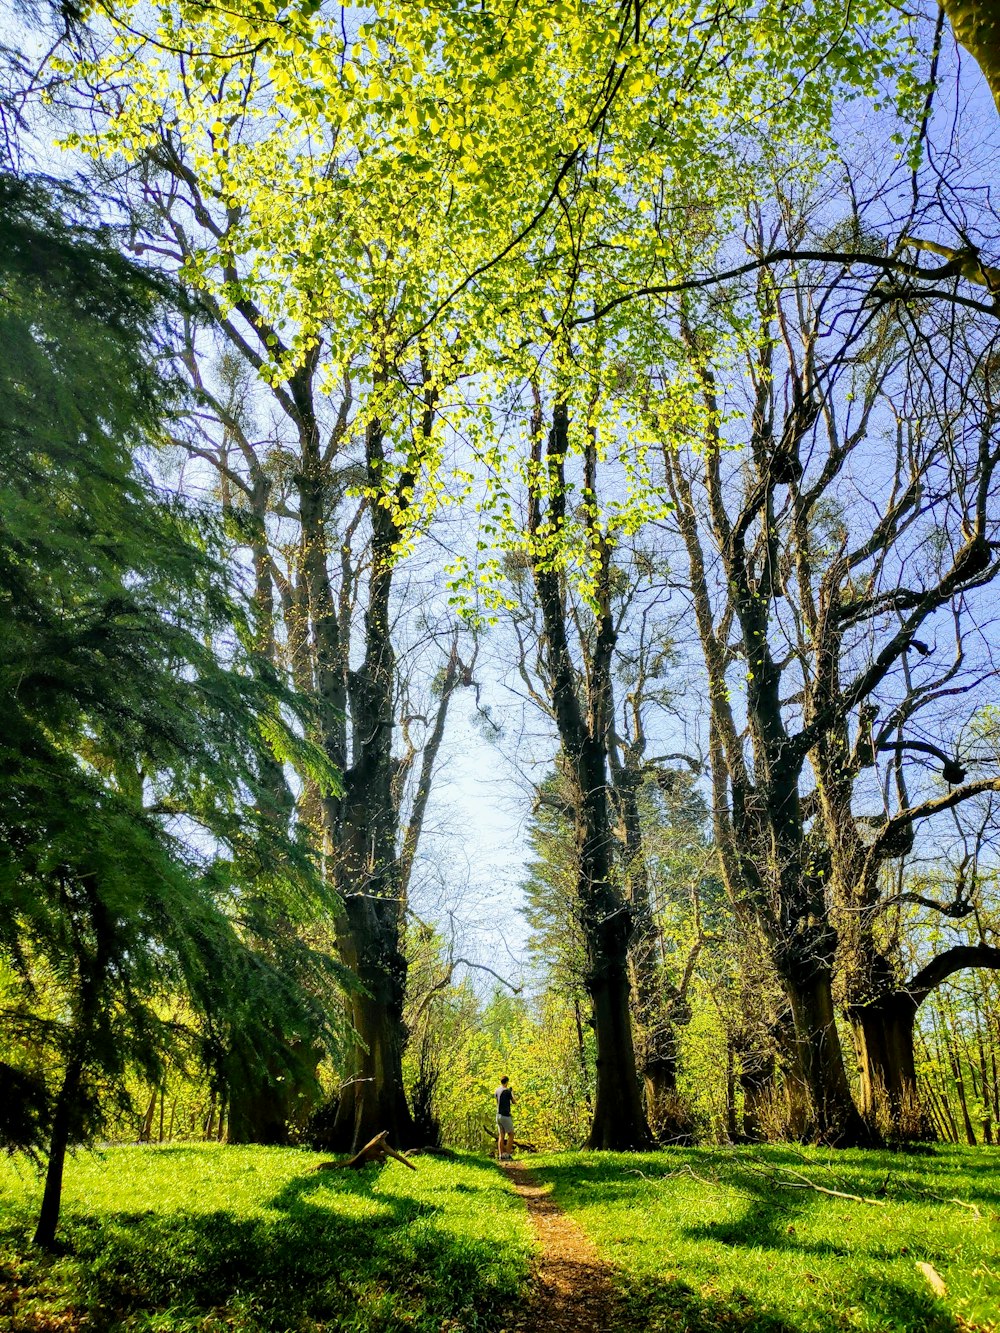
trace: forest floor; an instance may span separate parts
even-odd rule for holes
[[[41,1185],[26,1163],[0,1160],[0,1333],[133,1330],[145,1333],[319,1333],[754,1333],[1000,1333],[1000,1150],[939,1148],[928,1154],[846,1153],[785,1147],[672,1149],[649,1154],[549,1154],[507,1168],[473,1155],[419,1159],[416,1173],[393,1164],[360,1172],[316,1172],[319,1155],[293,1149],[171,1145],[80,1152],[68,1162],[59,1255],[42,1255],[29,1244]]]

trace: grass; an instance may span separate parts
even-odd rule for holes
[[[67,1329],[306,1333],[321,1329],[347,1333],[498,1333],[522,1311],[533,1244],[529,1217],[494,1163],[468,1155],[420,1159],[417,1174],[396,1165],[364,1172],[314,1172],[317,1155],[290,1149],[210,1146],[116,1147],[77,1155],[68,1163],[59,1257],[42,1255],[30,1243],[41,1184],[25,1164],[0,1160],[0,1333],[52,1333]],[[533,1172],[589,1234],[609,1266],[622,1299],[615,1333],[890,1333],[954,1333],[1000,1329],[1000,1152],[940,1147],[927,1156],[768,1147],[757,1149],[675,1149],[646,1155],[570,1153],[527,1159]],[[775,1177],[792,1171],[828,1188],[880,1199],[882,1207],[776,1185]],[[916,1263],[930,1263],[947,1285],[947,1296],[936,1297]]]
[[[467,1155],[451,1160],[420,1158],[416,1174],[396,1164],[359,1172],[314,1172],[318,1155],[288,1148],[172,1147],[116,1147],[77,1154],[67,1165],[60,1236],[66,1252],[54,1258],[31,1249],[30,1241],[41,1188],[36,1174],[26,1165],[0,1160],[0,1330],[6,1333],[49,1333],[82,1325],[91,1330],[197,1330],[202,1333],[333,1329],[356,1333],[406,1329],[419,1333],[498,1329],[525,1283],[532,1250],[531,1228],[522,1207],[494,1165]]]
[[[830,1333],[834,1330],[905,1330],[910,1333],[1000,1329],[1000,1154],[986,1150],[939,1148],[930,1156],[773,1147],[758,1149],[674,1149],[646,1155],[572,1153],[531,1161],[536,1177],[551,1184],[554,1199],[584,1228],[613,1270],[623,1303],[621,1329],[752,1333]],[[776,1188],[772,1177],[794,1171],[827,1188],[881,1199],[881,1207],[799,1189]],[[947,1297],[936,1297],[916,1263],[930,1263],[947,1285]]]

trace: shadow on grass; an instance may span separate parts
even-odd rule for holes
[[[72,1300],[78,1310],[86,1310],[88,1330],[98,1333],[127,1327],[297,1331],[323,1328],[368,1333],[402,1330],[437,1333],[444,1327],[487,1333],[504,1326],[504,1313],[518,1300],[527,1276],[526,1257],[514,1242],[498,1245],[442,1225],[443,1205],[398,1195],[377,1167],[360,1172],[310,1172],[288,1182],[256,1215],[240,1216],[224,1208],[198,1213],[116,1212],[94,1218],[67,1211],[61,1231],[73,1248],[79,1275]],[[482,1191],[496,1196],[496,1176],[484,1172]],[[434,1192],[447,1195],[447,1184]]]
[[[956,1333],[959,1326],[938,1300],[916,1287],[850,1270],[847,1263],[858,1257],[857,1249],[832,1241],[803,1241],[796,1233],[796,1218],[807,1210],[814,1195],[776,1193],[766,1182],[739,1177],[739,1189],[745,1205],[742,1215],[717,1222],[709,1220],[691,1225],[676,1224],[679,1238],[729,1247],[766,1266],[769,1251],[802,1255],[803,1265],[792,1302],[798,1309],[782,1311],[778,1300],[771,1302],[737,1290],[716,1294],[709,1289],[698,1291],[669,1269],[671,1261],[669,1236],[663,1237],[663,1275],[614,1270],[614,1280],[620,1294],[621,1313],[613,1333],[784,1333],[838,1333],[857,1324],[845,1318],[845,1311],[864,1311],[863,1326],[918,1333]],[[649,1204],[648,1178],[667,1177],[670,1168],[651,1164],[644,1181],[633,1169],[608,1159],[580,1163],[579,1158],[568,1164],[549,1163],[532,1169],[538,1181],[551,1184],[555,1200],[572,1211],[575,1203],[598,1209],[605,1205],[642,1212]],[[821,1291],[821,1281],[807,1270],[810,1255],[847,1260],[835,1293]],[[864,1260],[896,1260],[899,1251],[875,1238],[864,1253]],[[815,1302],[801,1296],[817,1283]],[[922,1247],[921,1258],[935,1258]]]
[[[891,1329],[913,1333],[956,1333],[960,1326],[933,1299],[914,1292],[900,1284],[885,1283],[876,1288],[854,1285],[839,1293],[839,1311],[814,1309],[803,1315],[802,1321],[791,1322],[774,1312],[763,1309],[747,1294],[736,1292],[727,1297],[713,1297],[698,1292],[678,1278],[656,1278],[617,1274],[621,1313],[617,1322],[607,1333],[800,1333],[806,1328],[817,1333],[842,1333],[847,1325],[842,1310],[853,1307],[865,1309],[866,1327]]]

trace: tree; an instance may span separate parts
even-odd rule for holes
[[[244,1059],[265,1069],[281,1030],[335,1048],[338,1035],[328,1015],[344,974],[285,924],[311,928],[330,904],[316,873],[309,843],[275,815],[266,781],[276,760],[297,764],[330,789],[337,777],[300,737],[303,708],[267,665],[255,659],[206,519],[157,492],[138,455],[159,437],[161,416],[171,410],[171,384],[157,360],[168,288],[122,258],[105,229],[86,221],[81,200],[49,183],[0,178],[3,279],[0,324],[8,351],[0,377],[0,596],[3,602],[0,673],[6,723],[0,755],[0,820],[4,848],[0,950],[19,995],[7,1020],[30,1026],[56,1058],[60,1076],[49,1108],[24,1107],[48,1120],[48,1167],[36,1242],[53,1244],[66,1148],[100,1123],[99,1081],[119,1085],[130,1063],[154,1078],[177,1029],[163,1017],[162,999],[173,991],[187,994],[199,1022],[190,1039],[219,1079],[237,1036]],[[32,997],[47,991],[55,1010],[35,1014]]]
[[[711,697],[716,831],[733,906],[756,921],[768,942],[794,1016],[800,1071],[812,1099],[814,1132],[839,1142],[862,1142],[874,1133],[854,1107],[835,1029],[836,984],[854,1021],[878,1024],[880,869],[912,844],[915,826],[998,784],[994,775],[968,780],[949,743],[924,740],[940,698],[977,689],[978,677],[968,658],[969,636],[976,633],[975,593],[997,574],[991,494],[998,456],[989,442],[993,407],[974,390],[993,331],[939,324],[924,306],[909,307],[904,325],[888,319],[878,296],[847,307],[836,282],[770,272],[756,287],[760,336],[746,353],[744,446],[738,466],[728,466],[725,448],[739,430],[730,414],[735,407],[689,308],[680,309],[680,325],[704,395],[704,428],[697,459],[663,450],[689,566]],[[885,814],[859,814],[865,778],[881,755],[892,755],[882,787]],[[942,762],[951,790],[911,797],[908,786],[928,754]],[[956,629],[956,656],[946,664],[927,643],[942,613]],[[951,373],[937,379],[926,360],[937,337],[948,342]],[[870,516],[851,488],[851,476],[862,475],[880,498]],[[769,244],[759,221],[752,224],[747,243],[758,254]],[[878,450],[883,430],[895,439],[893,458]],[[736,689],[747,717],[745,732],[733,703]],[[714,583],[710,561],[718,560],[724,577]]]
[[[593,327],[630,363],[645,364],[662,350],[663,320],[649,298],[705,285],[750,163],[769,138],[797,140],[804,159],[832,152],[831,118],[843,95],[870,88],[894,60],[900,104],[912,114],[922,99],[912,60],[900,59],[901,21],[883,5],[815,6],[792,34],[780,3],[754,3],[705,19],[697,5],[672,15],[583,1],[573,4],[517,3],[497,17],[474,5],[380,6],[352,31],[310,4],[161,15],[148,31],[139,7],[124,2],[105,11],[116,43],[80,67],[98,93],[96,132],[85,139],[92,152],[140,163],[152,193],[162,172],[168,198],[187,192],[193,223],[174,232],[183,269],[232,342],[275,390],[296,440],[293,485],[302,536],[298,577],[285,584],[307,647],[299,661],[320,702],[320,730],[329,758],[345,770],[346,797],[324,803],[322,814],[346,899],[342,947],[368,980],[354,1015],[373,1063],[349,1085],[344,1114],[358,1132],[362,1090],[392,1085],[376,1112],[406,1132],[397,1054],[402,1038],[398,820],[392,811],[390,686],[396,646],[387,637],[395,564],[417,525],[435,511],[442,465],[440,418],[444,389],[471,375],[483,389],[529,374],[536,353],[551,373],[553,431],[571,396],[560,357],[587,344]],[[361,666],[354,668],[329,566],[331,467],[343,437],[322,439],[322,385],[358,386],[365,403],[354,420],[371,553]],[[590,741],[563,708],[560,724],[570,764],[607,794]],[[605,404],[590,405],[585,374],[573,426],[599,427]],[[870,262],[911,278],[927,273],[892,254]],[[745,125],[747,105],[768,108],[760,130]],[[507,477],[538,462],[529,441]],[[555,601],[546,595],[546,635],[556,644]],[[771,252],[753,255],[749,267],[777,262]],[[594,696],[591,720],[608,711]]]
[[[957,41],[968,50],[982,72],[1000,111],[1000,29],[995,11],[988,0],[944,0],[942,10],[950,22]]]
[[[122,201],[134,219],[136,250],[157,256],[184,277],[193,265],[213,263],[222,267],[224,292],[193,285],[183,358],[195,401],[186,419],[176,421],[171,437],[200,466],[208,463],[231,538],[252,562],[259,649],[293,678],[300,693],[315,700],[310,735],[344,775],[342,790],[322,797],[306,782],[298,805],[326,845],[326,868],[344,906],[336,919],[341,958],[363,981],[349,1001],[357,1041],[351,1047],[340,1098],[340,1141],[356,1149],[385,1127],[398,1144],[412,1141],[402,1079],[406,962],[401,946],[408,888],[448,714],[456,689],[471,682],[472,663],[463,661],[451,617],[412,601],[408,608],[403,549],[409,541],[410,510],[420,511],[421,454],[435,448],[434,394],[419,360],[405,368],[407,389],[423,406],[416,419],[384,401],[378,361],[377,336],[359,348],[332,406],[327,391],[330,350],[344,329],[324,326],[303,365],[294,364],[293,337],[270,320],[266,299],[257,296],[241,262],[252,231],[242,213],[224,208],[212,177],[188,169],[184,139],[164,131],[160,144],[135,167]],[[417,702],[419,674],[434,673],[443,655],[443,678],[427,703]],[[275,351],[286,358],[278,377],[266,369]],[[286,799],[276,773],[276,800]]]
[[[599,524],[597,506],[597,442],[592,436],[584,445],[584,521],[594,562],[592,608],[584,608],[576,639],[585,664],[583,675],[576,671],[570,649],[566,591],[553,550],[561,540],[567,505],[566,461],[569,454],[569,409],[565,400],[553,403],[550,429],[545,433],[539,399],[532,420],[532,448],[528,503],[528,555],[541,614],[548,692],[558,731],[574,824],[576,886],[573,901],[586,952],[585,986],[591,999],[596,1046],[597,1083],[589,1147],[623,1150],[648,1146],[650,1136],[639,1094],[631,1023],[628,950],[632,932],[632,911],[624,899],[614,873],[607,761],[611,722],[611,668],[616,635],[611,604],[611,543]]]

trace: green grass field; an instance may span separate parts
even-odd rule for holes
[[[846,1330],[927,1332],[1000,1329],[1000,1152],[939,1147],[932,1156],[770,1147],[756,1150],[686,1149],[642,1155],[575,1153],[548,1157],[539,1162],[536,1175],[551,1184],[556,1201],[582,1225],[615,1272],[624,1305],[623,1328],[705,1332],[723,1329],[780,1333]],[[884,1200],[881,1207],[809,1191],[776,1187],[776,1174],[795,1183],[794,1172],[825,1188]],[[947,1296],[936,1297],[916,1263],[929,1263],[945,1282]]]
[[[199,1147],[114,1147],[98,1153],[81,1152],[68,1162],[60,1236],[68,1252],[54,1259],[36,1254],[29,1245],[39,1193],[38,1178],[28,1165],[0,1161],[0,1331],[46,1333],[83,1324],[91,1330],[317,1330],[476,1330],[502,1329],[505,1314],[526,1280],[532,1245],[530,1224],[508,1184],[491,1163],[464,1156],[452,1161],[421,1157],[415,1174],[394,1163],[381,1170],[314,1172],[319,1155],[290,1149]]]
[[[495,1164],[466,1154],[450,1160],[420,1158],[417,1174],[394,1164],[362,1172],[314,1172],[319,1155],[288,1149],[171,1146],[80,1152],[68,1163],[59,1257],[40,1255],[29,1244],[41,1186],[26,1163],[0,1161],[0,1333],[53,1333],[57,1330],[239,1330],[455,1333],[500,1333],[524,1307],[533,1241],[528,1216]],[[680,1149],[642,1155],[572,1153],[528,1159],[533,1170],[596,1243],[622,1296],[619,1333],[642,1330],[683,1333],[826,1333],[835,1330],[905,1330],[909,1333],[1000,1330],[1000,1152],[943,1148],[928,1156],[768,1148],[754,1150]],[[774,1176],[793,1172],[829,1189],[878,1198],[882,1207],[774,1184]],[[948,1287],[945,1297],[935,1295],[916,1263],[930,1263]]]

